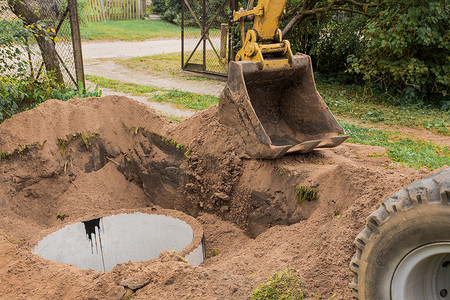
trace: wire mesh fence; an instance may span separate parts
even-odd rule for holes
[[[227,0],[182,0],[182,70],[191,71],[225,76],[228,71],[228,63],[231,57],[231,50],[232,41],[230,32],[232,11],[230,5],[231,1]]]
[[[19,2],[22,4],[11,8],[6,1],[0,1],[0,76],[9,75],[31,77],[38,81],[48,77],[49,65],[55,66],[67,87],[77,88],[77,81],[85,79],[77,78],[76,71],[72,38],[68,0],[27,0]]]

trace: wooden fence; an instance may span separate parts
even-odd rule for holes
[[[145,13],[145,0],[88,0],[87,17],[87,21],[101,21],[119,19],[140,19]]]

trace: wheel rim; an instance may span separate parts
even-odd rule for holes
[[[425,299],[430,300],[446,300],[450,299],[450,242],[442,242],[438,243],[434,243],[422,246],[410,252],[401,260],[394,273],[391,283],[391,298],[395,300],[400,300],[404,299],[413,300],[421,300]]]

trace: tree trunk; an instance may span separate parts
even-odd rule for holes
[[[54,41],[50,37],[50,36],[45,29],[39,29],[36,27],[33,31],[40,50],[47,74],[52,74],[57,84],[63,84],[64,82],[62,73],[59,62],[58,56],[56,50]],[[20,0],[8,0],[8,4],[11,10],[24,21],[24,25],[35,25],[40,20],[38,16],[28,7],[24,1]]]

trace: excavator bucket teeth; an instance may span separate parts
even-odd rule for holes
[[[292,59],[291,67],[276,69],[267,68],[260,70],[258,63],[246,61],[230,63],[227,84],[219,99],[219,114],[221,123],[235,128],[245,143],[245,150],[248,155],[255,158],[278,158],[287,153],[299,152],[304,153],[311,151],[316,148],[333,147],[337,146],[347,139],[343,129],[337,122],[317,91],[313,76],[310,57],[306,55],[295,55]]]

